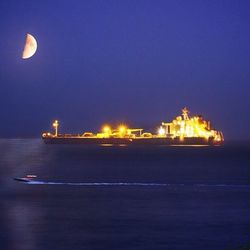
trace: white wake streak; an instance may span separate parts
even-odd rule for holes
[[[153,183],[133,182],[53,182],[47,181],[49,182],[43,181],[28,181],[30,182],[26,182],[26,184],[33,185],[58,185],[79,186],[152,186],[173,187],[211,187],[232,188],[250,188],[250,185],[232,184],[183,184],[163,183]]]
[[[54,182],[36,181],[30,181],[25,183],[35,185],[61,185],[80,186],[170,186],[173,184],[155,183],[144,183],[130,182],[132,183],[126,182],[74,182]],[[178,185],[182,185],[184,184],[180,184]]]

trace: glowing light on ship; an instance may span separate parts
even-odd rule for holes
[[[110,126],[106,125],[105,125],[102,130],[104,132],[102,133],[111,134],[111,130]]]
[[[121,127],[120,125],[118,129],[120,133],[125,133],[127,128],[125,127],[127,126],[121,125]]]
[[[158,130],[158,135],[160,136],[164,136],[165,134],[165,129],[161,126]]]

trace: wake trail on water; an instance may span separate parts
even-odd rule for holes
[[[55,185],[76,186],[101,186],[105,187],[106,186],[135,186],[158,187],[206,187],[210,187],[229,188],[250,188],[250,185],[234,184],[187,184],[181,183],[177,184],[169,183],[153,183],[133,182],[61,182],[41,181],[30,181],[25,183],[25,184],[32,185]]]
[[[25,184],[34,185],[60,185],[79,186],[169,186],[173,184],[157,183],[140,183],[134,182],[136,183],[130,182],[132,183],[126,182],[76,182],[78,183],[70,182],[55,182],[37,181],[30,181]],[[181,185],[183,184],[178,184]]]

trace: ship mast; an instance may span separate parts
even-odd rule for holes
[[[58,128],[59,124],[58,120],[55,120],[52,125],[53,125],[53,127],[55,130],[55,137],[59,136],[58,135]]]
[[[182,115],[184,120],[189,120],[189,115],[188,117],[189,111],[185,106],[182,110]]]

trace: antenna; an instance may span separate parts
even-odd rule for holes
[[[182,110],[182,115],[184,120],[189,120],[189,115],[188,117],[189,111],[185,106]]]

